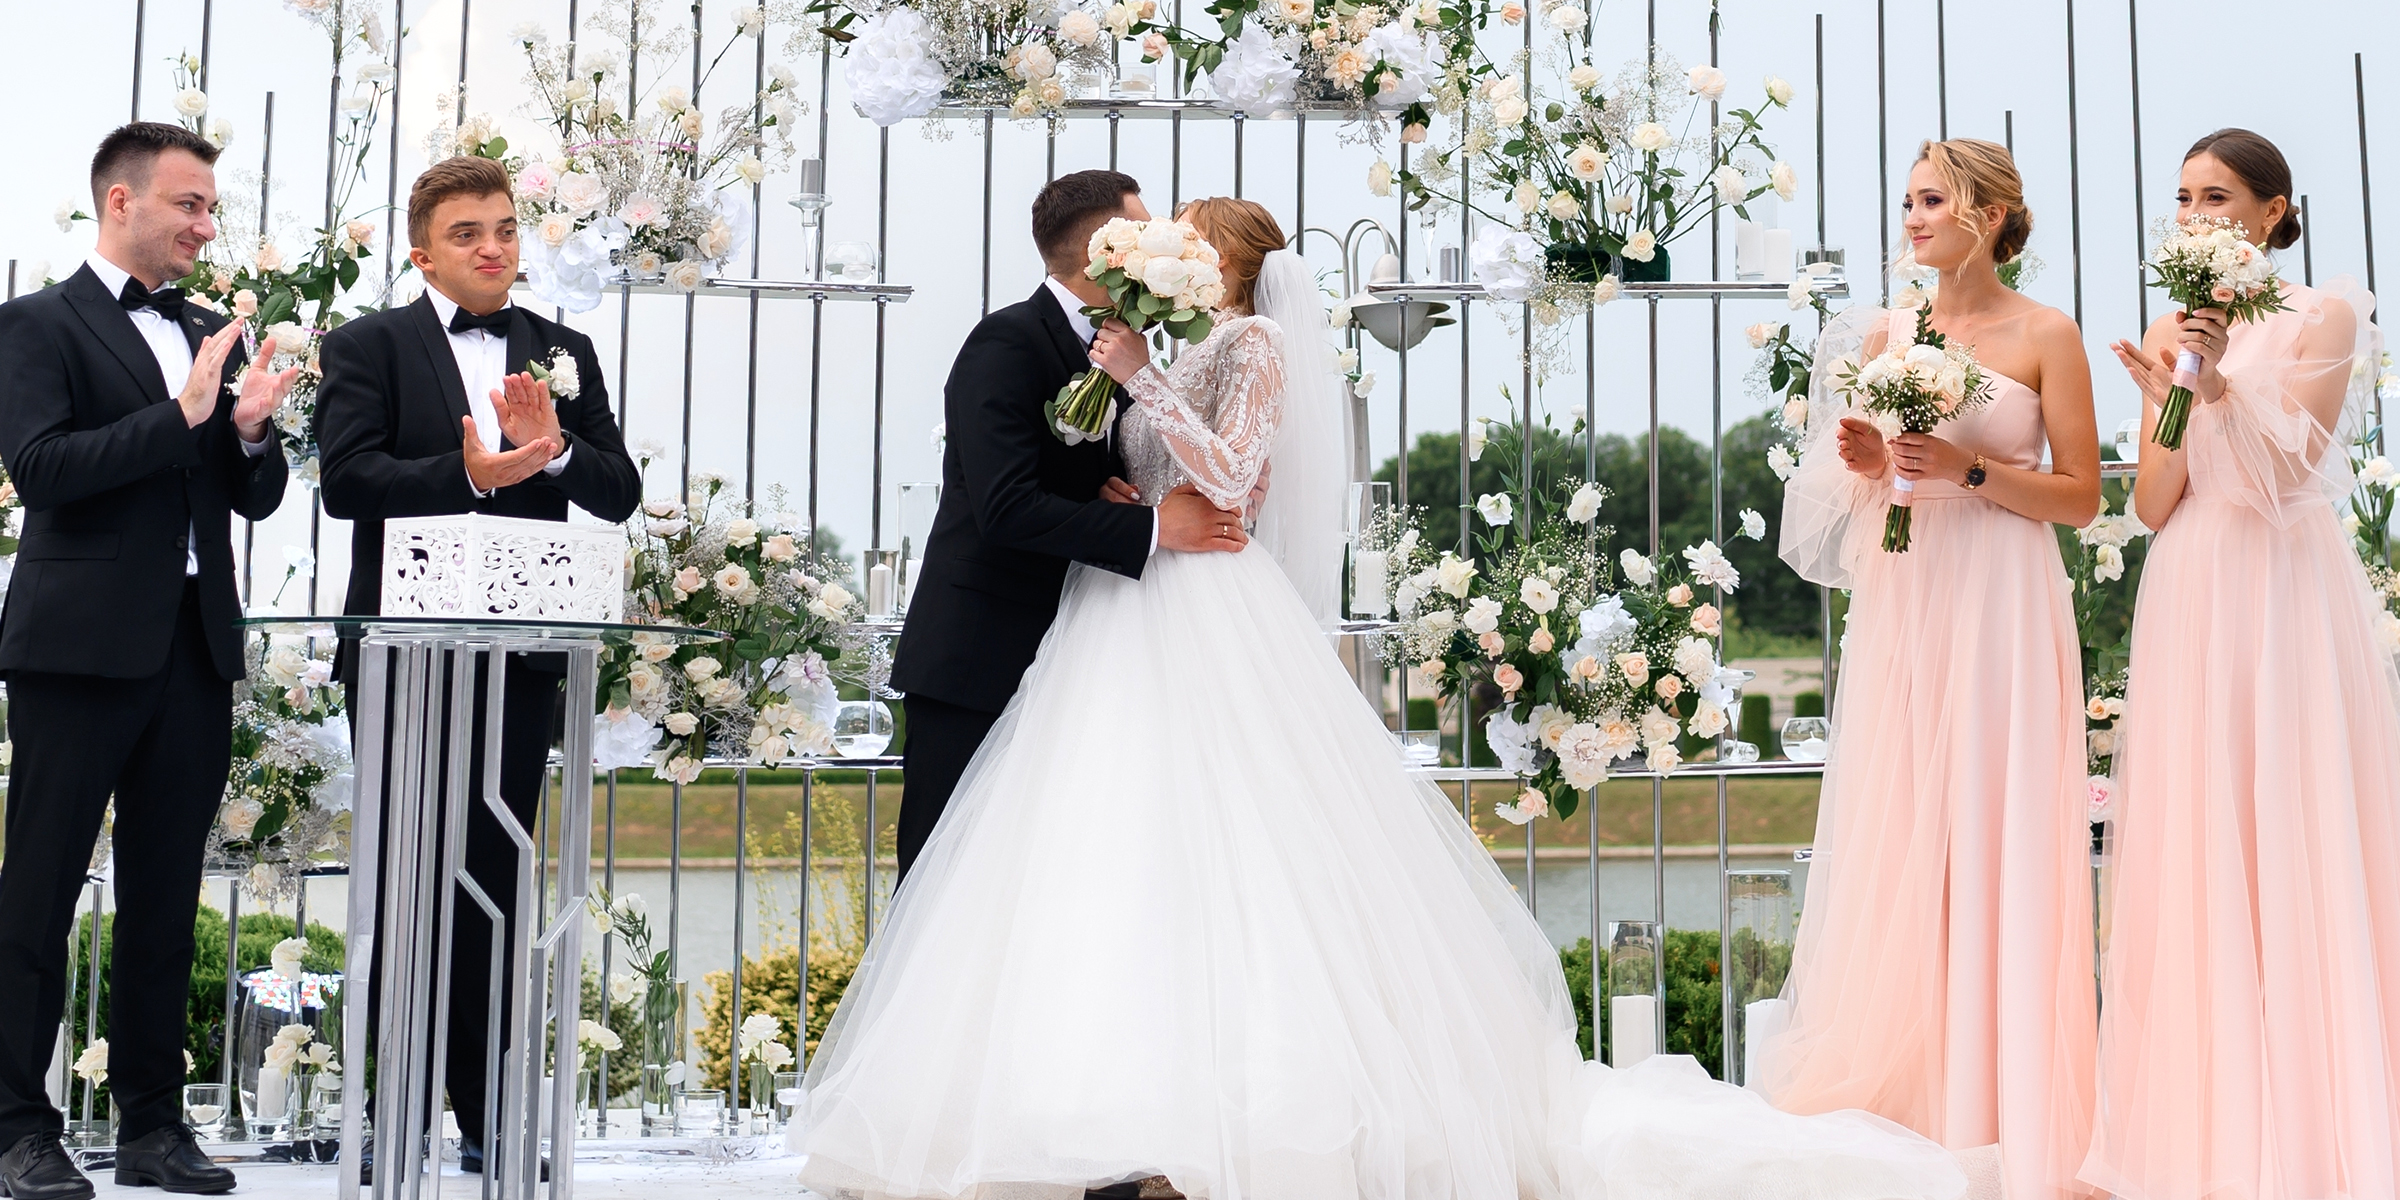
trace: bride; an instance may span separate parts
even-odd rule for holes
[[[1091,356],[1135,397],[1116,429],[1136,494],[1149,503],[1186,484],[1232,508],[1271,470],[1253,544],[1239,553],[1158,554],[1139,580],[1077,566],[1037,660],[966,774],[854,979],[808,1072],[804,1117],[793,1133],[805,1185],[829,1195],[1076,1199],[1088,1189],[1139,1183],[1141,1194],[1279,1200],[1508,1200],[1519,1197],[1953,1198],[1966,1182],[1945,1150],[1861,1112],[1797,1118],[1708,1078],[1690,1058],[1661,1056],[1625,1072],[1582,1061],[1558,956],[1445,795],[1405,770],[1382,723],[1328,647],[1319,622],[1336,609],[1347,439],[1329,332],[1314,277],[1260,205],[1212,198],[1179,214],[1218,249],[1228,289],[1225,320],[1164,372],[1120,325],[1102,333]]]

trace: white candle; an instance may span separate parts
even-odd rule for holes
[[[1743,1056],[1743,1080],[1745,1086],[1755,1089],[1760,1085],[1760,1050],[1768,1040],[1783,1032],[1788,1027],[1789,1015],[1785,1001],[1778,997],[1749,1002],[1744,1008],[1745,1018]]]
[[[288,1107],[288,1077],[285,1070],[263,1065],[258,1076],[257,1091],[258,1112],[252,1115],[253,1119],[271,1122],[281,1120]]]
[[[888,616],[893,612],[894,590],[894,574],[889,564],[877,563],[868,572],[866,587],[868,615],[872,617]]]
[[[1749,220],[1738,220],[1736,230],[1735,258],[1736,277],[1740,279],[1755,279],[1763,277],[1763,244],[1760,225]]]
[[[1657,1052],[1656,1022],[1657,998],[1647,995],[1618,995],[1610,999],[1610,1065],[1620,1069],[1637,1064]]]
[[[1762,235],[1762,249],[1765,278],[1770,281],[1788,283],[1794,280],[1796,273],[1796,264],[1792,231],[1785,229],[1764,229]]]
[[[922,570],[922,563],[910,562],[904,565],[901,586],[901,605],[905,607],[913,603],[913,594]]]
[[[1362,549],[1355,552],[1353,564],[1353,590],[1351,608],[1355,615],[1379,617],[1388,612],[1387,581],[1387,555],[1384,551]]]

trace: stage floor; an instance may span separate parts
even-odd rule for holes
[[[653,1200],[666,1195],[705,1194],[712,1200],[798,1200],[805,1195],[795,1181],[799,1158],[776,1149],[772,1156],[743,1159],[623,1154],[588,1149],[575,1163],[575,1194],[578,1200]],[[258,1200],[324,1200],[337,1194],[339,1167],[329,1164],[242,1164],[232,1167],[240,1180],[232,1196]],[[445,1164],[439,1194],[467,1200],[480,1193],[481,1177],[461,1174],[454,1164]],[[157,1189],[117,1187],[110,1171],[103,1169],[91,1175],[101,1197],[137,1197],[158,1200]]]

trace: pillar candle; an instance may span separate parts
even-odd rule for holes
[[[259,1072],[257,1087],[258,1112],[253,1115],[254,1119],[269,1121],[279,1120],[288,1108],[288,1076],[284,1069],[264,1065]]]
[[[894,602],[894,579],[891,567],[883,563],[877,563],[868,572],[866,584],[867,609],[869,617],[880,617],[892,615]]]
[[[1796,272],[1793,232],[1787,229],[1767,229],[1762,231],[1762,249],[1765,278],[1771,281],[1788,283],[1794,280]]]
[[[1657,999],[1649,995],[1621,995],[1610,998],[1610,1065],[1620,1069],[1632,1066],[1657,1053],[1656,1023]]]
[[[1387,583],[1387,555],[1382,551],[1361,549],[1355,552],[1353,562],[1353,588],[1351,610],[1356,615],[1379,617],[1388,612]]]
[[[1764,253],[1761,227],[1757,223],[1747,220],[1738,220],[1736,225],[1735,266],[1737,279],[1756,279],[1764,276]]]
[[[1747,1003],[1744,1010],[1743,1079],[1744,1086],[1757,1089],[1760,1077],[1760,1048],[1771,1038],[1783,1032],[1788,1026],[1789,1014],[1786,1002],[1780,998],[1768,998]]]

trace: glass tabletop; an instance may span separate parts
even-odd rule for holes
[[[327,615],[309,616],[255,616],[238,619],[238,627],[263,633],[310,637],[367,637],[375,634],[493,636],[513,641],[550,641],[622,645],[641,640],[675,644],[726,640],[728,635],[718,630],[674,625],[435,616]]]

